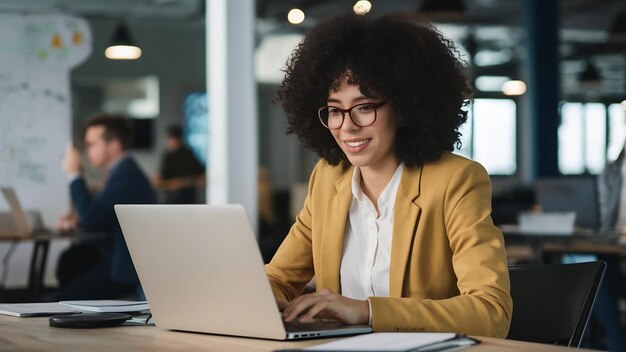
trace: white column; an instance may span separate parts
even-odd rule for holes
[[[258,162],[256,86],[253,71],[255,4],[253,0],[207,0],[206,13],[207,71],[209,134],[207,203],[212,204],[238,203],[244,205],[253,228],[256,230],[257,218],[257,174]]]

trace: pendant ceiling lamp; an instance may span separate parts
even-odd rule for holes
[[[135,43],[131,36],[127,26],[121,21],[116,27],[111,39],[110,45],[105,49],[105,55],[108,59],[115,60],[135,60],[141,57],[142,53],[141,49]]]
[[[600,86],[602,82],[602,78],[598,70],[594,64],[587,60],[584,70],[578,75],[579,86],[584,87],[595,87]]]

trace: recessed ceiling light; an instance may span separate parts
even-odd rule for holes
[[[364,15],[370,12],[372,6],[370,1],[364,0],[359,0],[361,1],[357,1],[353,7],[353,10],[355,14],[360,15]]]
[[[299,9],[295,8],[290,10],[287,17],[289,22],[293,24],[299,24],[303,22],[305,18],[305,15],[303,11]]]
[[[521,80],[509,80],[503,84],[502,89],[503,94],[507,95],[508,96],[516,96],[523,95],[526,91],[527,88],[525,83]]]

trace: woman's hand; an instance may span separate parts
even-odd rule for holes
[[[348,324],[360,324],[367,325],[369,322],[369,305],[367,300],[357,300],[345,297],[333,292],[328,289],[324,289],[319,292],[303,295],[290,302],[283,310],[283,318],[285,322],[290,322],[297,317],[300,323],[306,323],[315,317],[335,319]]]

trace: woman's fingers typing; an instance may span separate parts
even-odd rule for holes
[[[287,305],[283,311],[283,318],[286,322],[290,322],[297,318],[299,322],[305,323],[316,317],[321,318],[329,318],[352,324],[367,324],[369,317],[369,307],[368,302],[344,297],[327,289],[318,292],[301,296],[295,299]]]

